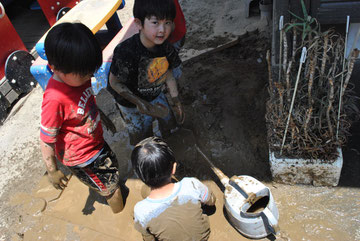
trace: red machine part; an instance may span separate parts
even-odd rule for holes
[[[51,26],[55,24],[57,15],[60,9],[67,7],[71,8],[75,6],[81,0],[38,0],[38,2],[40,6],[50,25]]]
[[[7,16],[1,4],[0,5],[0,59],[0,78],[1,80],[4,76],[4,70],[6,61],[8,56],[12,53],[17,50],[23,50],[27,51],[26,47]]]

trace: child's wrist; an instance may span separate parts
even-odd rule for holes
[[[172,102],[173,100],[174,104],[176,104],[180,103],[180,100],[178,96],[174,97],[172,97]]]

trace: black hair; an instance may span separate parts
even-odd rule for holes
[[[134,4],[133,11],[134,18],[136,18],[140,20],[143,26],[145,18],[150,18],[153,16],[157,17],[160,20],[164,20],[164,19],[173,21],[175,19],[176,13],[176,7],[174,1],[175,0],[135,0]]]
[[[85,76],[89,74],[93,74],[102,64],[102,53],[100,45],[92,32],[83,23],[62,23],[54,26],[49,32],[45,40],[45,50],[48,61],[50,65],[54,65],[55,69],[65,74],[71,73],[78,74],[82,76]]]
[[[176,161],[173,152],[170,148],[161,138],[157,137],[150,137],[143,140],[137,144],[132,152],[131,159],[133,168],[140,179],[147,185],[154,188],[157,188],[167,184],[172,173],[173,165]]]

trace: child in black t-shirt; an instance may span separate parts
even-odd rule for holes
[[[175,49],[167,40],[171,33],[174,19],[176,14],[176,8],[173,0],[135,0],[133,11],[136,23],[140,29],[139,33],[119,44],[115,49],[110,71],[108,88],[115,98],[126,124],[130,137],[130,144],[134,145],[141,140],[152,135],[152,122],[158,118],[160,129],[163,135],[169,134],[171,129],[176,128],[176,121],[163,92],[165,86],[167,87],[170,95],[175,106],[176,114],[180,123],[184,122],[184,111],[178,96],[177,84],[173,74],[173,69],[177,68],[181,65],[181,61]]]

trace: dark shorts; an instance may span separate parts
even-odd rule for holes
[[[104,147],[101,153],[93,162],[88,165],[84,167],[69,167],[72,173],[82,182],[99,193],[102,196],[108,196],[114,192],[115,190],[119,188],[119,176],[118,163],[115,154],[111,150],[109,146],[105,143]]]

